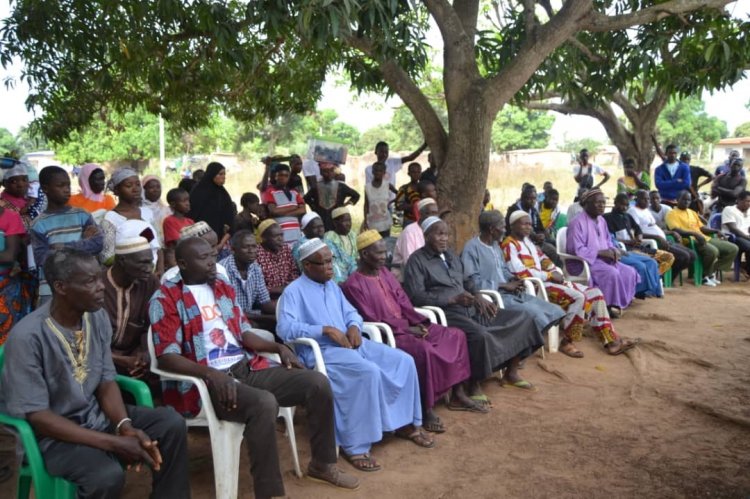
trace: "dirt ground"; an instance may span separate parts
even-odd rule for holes
[[[385,469],[373,474],[357,472],[341,459],[341,468],[361,478],[361,489],[351,493],[293,476],[289,444],[280,431],[277,439],[288,498],[316,499],[353,497],[466,498],[709,497],[747,498],[750,494],[750,347],[750,283],[726,283],[717,288],[696,288],[686,282],[685,286],[667,290],[666,298],[638,301],[614,324],[621,335],[642,337],[641,346],[619,357],[608,357],[593,338],[586,338],[579,346],[587,356],[575,360],[558,353],[529,359],[522,373],[540,389],[535,393],[500,386],[492,379],[483,385],[495,408],[487,415],[451,412],[441,405],[437,410],[449,430],[437,437],[438,445],[432,449],[421,449],[408,442],[389,437],[372,450]],[[194,498],[213,498],[213,476],[208,432],[190,430],[191,481]],[[141,499],[149,494],[149,475],[130,473],[125,498]],[[303,466],[310,459],[303,411],[298,411],[295,427]],[[253,497],[248,461],[243,447],[239,487],[241,499]]]

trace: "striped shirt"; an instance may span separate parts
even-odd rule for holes
[[[266,286],[261,268],[257,262],[251,263],[247,269],[247,279],[243,280],[237,267],[234,255],[230,256],[218,262],[225,267],[227,272],[229,281],[232,285],[236,293],[237,301],[241,309],[246,315],[253,313],[253,304],[265,304],[271,300],[269,292]]]
[[[39,296],[51,296],[51,291],[44,277],[42,268],[45,261],[52,250],[52,245],[62,245],[66,247],[75,248],[95,256],[102,252],[103,242],[103,236],[101,229],[97,235],[87,239],[83,239],[83,233],[88,226],[96,225],[91,215],[82,209],[67,206],[63,211],[55,212],[44,212],[32,222],[30,229],[31,242],[35,261],[39,270],[40,285]]]
[[[290,190],[291,200],[287,195],[283,189],[279,189],[271,185],[269,185],[262,195],[262,201],[266,204],[275,204],[277,208],[297,207],[306,205],[301,195],[296,190]],[[301,232],[299,217],[292,215],[286,216],[273,217],[282,229],[285,243],[290,247],[299,239]]]

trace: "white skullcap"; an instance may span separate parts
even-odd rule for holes
[[[115,255],[125,255],[145,251],[151,252],[151,248],[146,238],[138,236],[140,237],[124,238],[117,240],[115,247]]]
[[[422,221],[420,225],[421,225],[422,231],[426,234],[429,229],[435,224],[442,221],[438,216],[430,216]]]
[[[349,207],[343,206],[333,210],[331,215],[332,219],[335,219],[341,216],[348,214],[351,214],[348,208]]]
[[[513,225],[515,222],[524,217],[531,217],[524,211],[519,209],[511,213],[509,217],[509,225]]]
[[[153,241],[156,237],[154,230],[149,223],[138,219],[131,219],[126,221],[117,229],[117,233],[115,242],[117,245],[119,241],[123,241],[130,238],[141,237],[145,238],[148,242]]]
[[[314,254],[327,246],[321,239],[317,238],[313,238],[303,243],[299,248],[299,258],[301,262],[305,260]]]
[[[210,226],[204,221],[200,221],[191,225],[184,227],[180,229],[180,239],[185,239],[191,237],[200,237],[208,233],[212,230]]]
[[[420,210],[426,206],[430,205],[431,204],[437,204],[435,200],[432,198],[425,198],[420,200],[417,204],[417,209]]]
[[[25,164],[18,162],[11,168],[4,170],[3,175],[3,181],[14,177],[21,176],[27,176],[28,172]]]
[[[305,229],[307,225],[317,218],[320,219],[320,216],[315,212],[310,212],[305,214],[302,218],[300,223],[301,229]]]

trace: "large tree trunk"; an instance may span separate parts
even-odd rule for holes
[[[438,203],[441,210],[446,209],[453,210],[449,219],[454,230],[455,237],[454,246],[458,253],[465,243],[478,232],[478,216],[480,212],[488,175],[491,131],[494,116],[488,111],[488,107],[478,91],[471,89],[466,94],[462,105],[455,108],[450,116],[450,132],[444,157],[439,170],[438,189]]]

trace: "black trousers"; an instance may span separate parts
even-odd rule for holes
[[[745,268],[748,273],[750,273],[750,239],[742,238],[737,236],[734,242],[739,248],[739,253],[744,253],[745,257]]]
[[[241,362],[232,367],[231,373],[240,383],[237,393],[237,409],[227,410],[220,404],[210,385],[209,390],[216,415],[222,420],[245,423],[244,437],[248,450],[256,497],[285,496],[284,488],[279,463],[276,441],[276,422],[279,406],[287,407],[301,405],[306,409],[312,457],[312,461],[321,464],[333,464],[337,461],[334,428],[333,395],[327,377],[315,371],[302,369],[270,368],[258,371],[251,371],[245,362]]]
[[[171,408],[163,407],[152,409],[127,405],[126,409],[134,427],[144,431],[152,440],[156,440],[163,459],[160,472],[153,472],[153,483],[151,497],[155,499],[181,499],[190,497],[185,419]],[[62,477],[78,485],[78,499],[115,499],[121,497],[125,481],[125,471],[116,456],[99,449],[87,446],[58,441],[54,441],[43,454],[47,470],[51,475]]]

